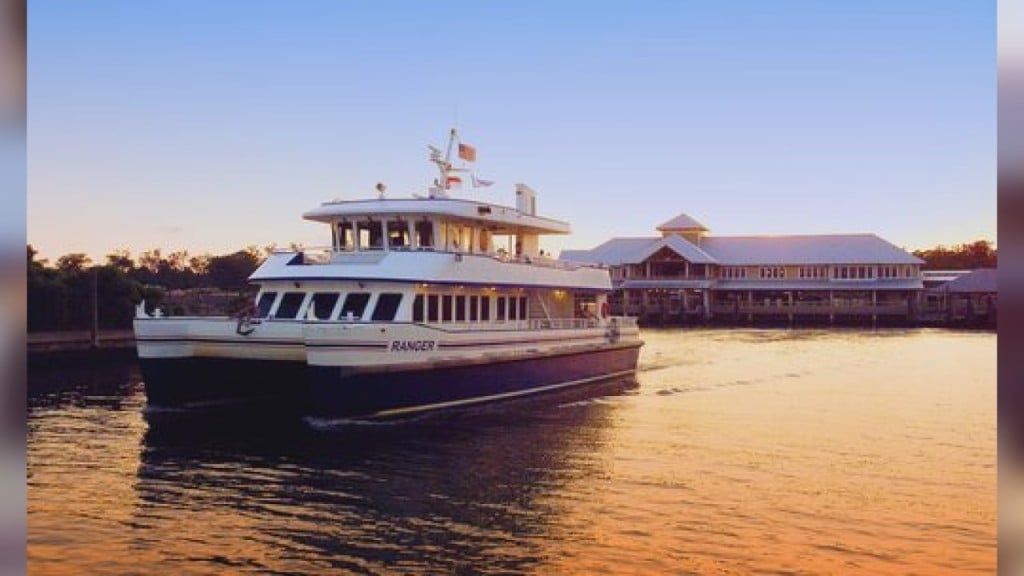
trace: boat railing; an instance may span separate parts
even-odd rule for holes
[[[392,247],[389,251],[400,252],[415,252],[448,253],[461,257],[470,256],[489,258],[504,263],[543,267],[564,270],[573,270],[589,268],[608,269],[605,265],[565,261],[545,255],[541,256],[511,255],[501,252],[470,252],[458,250],[443,250],[430,247],[415,248],[401,247]],[[329,264],[336,255],[368,254],[378,257],[385,254],[386,250],[350,251],[339,251],[330,246],[324,246],[302,247],[298,252],[302,255],[300,259],[291,263],[311,265]],[[297,250],[279,249],[274,253],[293,253]]]
[[[616,324],[620,327],[633,327],[637,326],[635,317],[611,317],[608,323],[602,323],[598,318],[558,318],[544,319],[538,318],[522,320],[480,322],[428,322],[427,324],[434,327],[441,327],[463,331],[492,331],[497,330],[520,331],[571,330],[578,330],[603,328],[610,324]]]

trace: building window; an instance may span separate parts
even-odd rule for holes
[[[373,321],[393,321],[399,307],[403,295],[399,293],[381,293],[378,298],[375,308],[371,317]]]
[[[720,277],[726,279],[746,279],[746,267],[730,267],[729,266],[721,268]]]

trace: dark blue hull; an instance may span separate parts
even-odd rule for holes
[[[149,406],[182,407],[241,402],[269,402],[280,403],[282,407],[298,407],[304,399],[308,382],[307,364],[300,362],[216,358],[141,358],[139,362]]]
[[[516,359],[453,365],[435,365],[412,370],[383,370],[368,372],[336,367],[310,366],[309,404],[305,411],[313,416],[326,417],[384,417],[524,395],[594,382],[631,373],[635,370],[641,343]]]

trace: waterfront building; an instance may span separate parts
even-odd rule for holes
[[[995,325],[998,293],[997,284],[997,270],[992,268],[961,271],[956,271],[952,279],[935,286],[926,286],[925,297],[926,304],[925,311],[927,318],[945,323],[975,325]]]
[[[615,291],[611,304],[614,313],[634,315],[652,323],[683,323],[718,319],[744,322],[769,321],[907,321],[915,318],[923,289],[922,260],[873,234],[784,235],[774,236],[712,236],[704,225],[684,213],[656,227],[661,236],[611,239],[590,250],[563,250],[560,260],[609,266]]]

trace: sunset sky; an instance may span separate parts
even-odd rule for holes
[[[537,189],[540,213],[572,223],[573,236],[547,240],[547,249],[589,248],[613,236],[653,235],[656,225],[684,211],[720,235],[873,232],[908,250],[996,237],[995,3],[972,1],[861,1],[412,2],[184,0],[63,2],[44,0],[29,4],[28,241],[50,260],[68,252],[85,252],[95,260],[116,249],[225,253],[249,245],[326,244],[330,234],[324,225],[301,220],[301,213],[328,199],[372,197],[375,183],[384,181],[392,198],[424,192],[434,174],[425,145],[442,146],[452,125],[478,150],[478,174],[497,183],[488,189],[463,189],[462,196],[512,205],[516,181]]]

